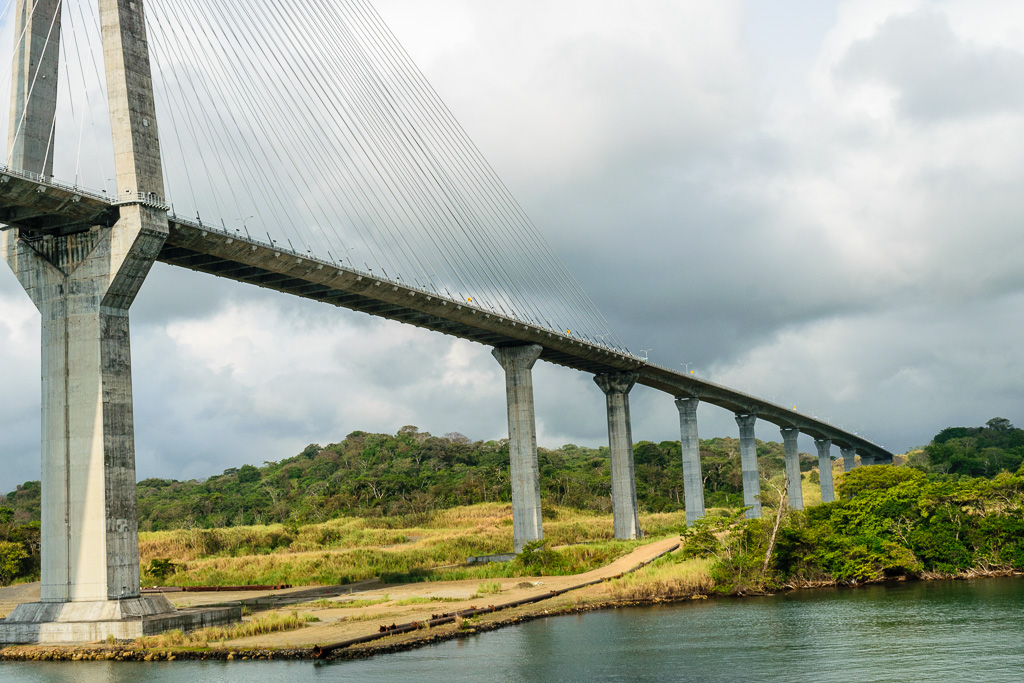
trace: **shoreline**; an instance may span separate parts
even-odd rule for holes
[[[312,647],[265,648],[255,647],[248,648],[217,645],[206,648],[145,648],[129,644],[43,645],[13,645],[0,648],[0,661],[298,661],[325,662],[364,659],[381,655],[412,650],[453,640],[463,639],[540,619],[622,608],[680,604],[712,598],[770,597],[784,592],[834,588],[854,589],[868,586],[921,581],[962,581],[991,578],[1024,577],[1024,572],[1013,570],[971,570],[956,574],[929,574],[916,577],[900,577],[857,583],[830,581],[787,584],[781,592],[748,592],[732,594],[696,593],[666,597],[601,600],[555,604],[548,602],[564,595],[553,596],[547,600],[509,610],[503,616],[479,621],[467,627],[459,627],[454,624],[390,635],[381,639],[337,649],[320,659],[314,656]]]

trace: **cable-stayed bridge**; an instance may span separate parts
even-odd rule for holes
[[[0,172],[2,252],[43,317],[43,602],[10,617],[20,625],[0,639],[56,637],[52,622],[79,623],[96,613],[112,622],[167,609],[139,596],[139,584],[128,311],[153,262],[159,261],[363,312],[489,345],[506,372],[515,546],[543,537],[531,369],[538,358],[592,374],[607,398],[615,536],[639,538],[628,395],[635,382],[668,393],[679,407],[688,521],[705,514],[695,407],[702,401],[735,412],[740,434],[745,500],[750,518],[761,514],[754,426],[758,419],[779,425],[785,445],[790,505],[802,507],[797,435],[812,435],[818,448],[823,501],[832,500],[831,445],[839,445],[846,465],[892,462],[892,454],[857,434],[742,392],[649,363],[628,351],[365,0],[313,1],[300,12],[285,12],[275,3],[207,0],[124,0],[16,0],[5,9],[0,43],[12,50],[7,85],[12,92],[6,161]]]

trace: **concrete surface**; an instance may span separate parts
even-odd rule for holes
[[[507,406],[514,540],[515,553],[520,553],[527,542],[543,539],[541,501],[532,374],[532,368],[544,349],[539,345],[494,348],[492,354],[505,370]]]
[[[750,508],[746,512],[746,519],[761,518],[760,483],[756,449],[755,432],[756,415],[750,414],[737,414],[735,419],[739,427],[742,475],[744,500],[744,505]]]
[[[680,397],[675,399],[680,418],[680,423],[685,503],[688,525],[692,525],[697,520],[705,516],[704,485],[701,466],[697,419],[696,415],[699,399],[691,397]]]
[[[606,399],[610,454],[612,499],[615,535],[616,539],[634,539],[642,537],[639,520],[635,481],[633,450],[628,395],[639,376],[634,372],[596,374],[594,380],[606,395]]]

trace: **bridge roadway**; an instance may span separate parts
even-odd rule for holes
[[[843,449],[852,448],[880,464],[892,461],[892,454],[872,441],[823,421],[748,394],[687,374],[681,373],[609,347],[492,311],[433,292],[287,249],[278,244],[269,243],[168,214],[169,236],[157,260],[167,263],[422,327],[495,347],[535,344],[542,346],[542,360],[594,374],[627,371],[638,372],[637,382],[677,397],[694,397],[738,414],[748,414],[782,427],[792,427],[817,439],[829,439]],[[0,169],[0,223],[21,229],[30,238],[81,232],[95,226],[111,226],[116,222],[121,204],[140,203],[162,206],[160,198],[128,197],[119,201],[26,173]]]

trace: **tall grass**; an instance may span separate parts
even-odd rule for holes
[[[293,611],[289,614],[271,613],[231,626],[202,629],[186,634],[179,630],[174,630],[158,635],[140,638],[135,641],[135,646],[149,648],[172,647],[206,647],[209,643],[231,640],[281,631],[295,630],[301,628],[309,621],[315,621],[319,619],[309,614],[299,614]]]
[[[487,503],[406,516],[373,518],[341,518],[291,529],[278,525],[144,532],[140,534],[140,555],[144,570],[152,559],[167,558],[183,566],[178,572],[161,579],[143,572],[144,585],[221,585],[250,584],[336,585],[377,577],[400,581],[459,579],[488,579],[532,575],[526,568],[503,563],[468,568],[463,565],[468,556],[507,553],[513,545],[510,503]],[[630,551],[637,543],[614,541],[612,515],[548,506],[543,531],[550,547],[571,546],[557,551],[562,562],[544,573],[568,574],[591,570]],[[643,514],[640,521],[648,536],[657,537],[678,531],[685,523],[685,513]]]
[[[716,558],[695,558],[683,560],[677,553],[660,559],[637,571],[612,581],[609,587],[609,594],[615,599],[637,600],[670,599],[708,593],[714,585],[710,570]]]

